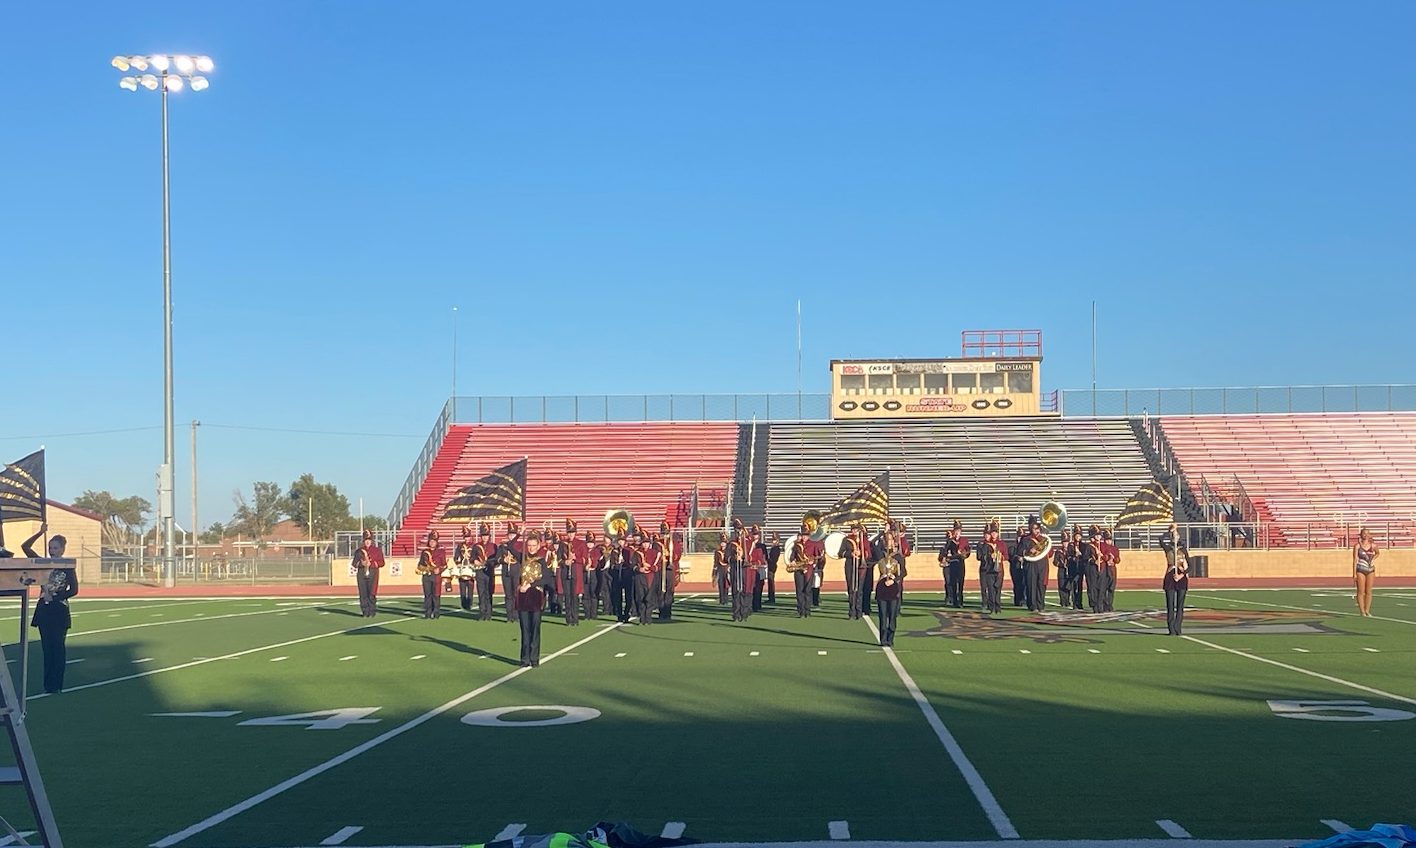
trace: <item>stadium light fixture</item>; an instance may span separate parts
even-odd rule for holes
[[[164,460],[159,469],[158,528],[162,537],[164,584],[170,587],[175,585],[175,502],[173,494],[174,433],[172,317],[169,166],[168,143],[168,95],[189,87],[193,91],[202,91],[209,87],[209,79],[194,72],[208,73],[215,67],[210,57],[159,54],[150,56],[114,56],[110,64],[121,73],[137,70],[142,76],[126,75],[119,79],[120,89],[137,92],[138,88],[160,92],[162,155],[163,262],[164,402]],[[145,73],[150,68],[156,73]]]

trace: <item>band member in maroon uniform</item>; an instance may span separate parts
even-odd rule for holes
[[[555,579],[541,546],[540,533],[532,532],[525,541],[525,554],[518,560],[513,557],[512,574],[515,588],[514,605],[520,626],[521,642],[521,665],[526,668],[539,666],[540,652],[541,622],[547,594]]]
[[[779,534],[773,533],[765,552],[767,563],[767,575],[766,588],[767,592],[766,603],[776,605],[775,579],[781,558],[784,552],[784,548]]]
[[[596,576],[598,569],[591,569],[593,534],[587,531],[583,536],[574,536],[570,542],[570,556],[576,566],[580,579],[580,588],[581,618],[594,618],[597,605],[597,594],[598,586],[592,583],[592,579]]]
[[[820,589],[826,561],[824,543],[810,539],[804,530],[801,536],[805,537],[803,544],[803,553],[810,561],[812,565],[810,582],[811,607],[818,607],[820,603]]]
[[[1061,535],[1063,540],[1054,546],[1050,557],[1056,574],[1059,605],[1065,608],[1070,605],[1071,589],[1071,574],[1069,562],[1069,556],[1070,543],[1065,528]]]
[[[1119,549],[1113,542],[1110,530],[1103,530],[1101,543],[1102,563],[1100,571],[1102,586],[1102,612],[1114,612],[1114,600],[1117,582],[1118,565],[1121,557]]]
[[[675,595],[681,572],[682,545],[678,544],[670,528],[665,523],[663,536],[659,541],[663,553],[661,557],[661,572],[657,575],[656,598],[659,620],[664,621],[672,620],[672,612]]]
[[[1087,540],[1082,543],[1081,548],[1083,567],[1085,575],[1089,609],[1094,613],[1102,612],[1102,602],[1101,572],[1102,562],[1101,535],[1099,527],[1092,525],[1089,529]]]
[[[473,544],[470,525],[464,525],[461,529],[461,537],[454,548],[452,560],[454,565],[459,567],[459,573],[457,577],[460,605],[463,610],[470,612],[472,607],[474,583],[473,575],[460,573],[471,565]]]
[[[736,540],[728,542],[725,559],[727,565],[729,588],[731,596],[733,621],[745,621],[751,613],[750,574],[752,570],[742,549],[742,543]]]
[[[1009,577],[1013,595],[1013,607],[1027,606],[1026,597],[1027,590],[1023,555],[1027,548],[1028,538],[1027,528],[1021,525],[1017,527],[1009,561]]]
[[[1188,553],[1182,546],[1178,546],[1171,552],[1167,552],[1169,561],[1163,583],[1163,590],[1166,597],[1168,634],[1174,636],[1182,635],[1185,598],[1188,590]]]
[[[809,552],[809,543],[808,533],[804,529],[793,541],[787,554],[787,570],[793,574],[797,617],[802,618],[810,616],[812,591],[816,565],[814,556]]]
[[[374,617],[377,612],[376,605],[380,570],[385,564],[383,552],[375,545],[372,531],[367,529],[363,531],[361,546],[356,550],[353,561],[362,617]]]
[[[473,547],[472,558],[478,609],[478,619],[484,621],[491,620],[492,616],[494,585],[497,565],[496,546],[491,539],[490,528],[485,524],[480,524],[478,530],[478,541]]]
[[[640,542],[638,563],[634,573],[634,605],[635,615],[640,625],[649,625],[652,620],[652,612],[655,608],[654,590],[656,577],[661,567],[662,552],[659,546],[653,543],[652,538],[646,537]]]
[[[903,596],[903,581],[907,573],[904,556],[899,552],[893,534],[886,534],[884,555],[880,564],[880,577],[875,589],[875,596],[878,603],[880,644],[885,647],[892,647]]]
[[[589,546],[586,570],[586,619],[596,619],[601,612],[608,613],[611,609],[611,579],[609,565],[611,547],[606,540],[596,540],[593,534],[587,531],[584,539]]]
[[[443,576],[447,566],[447,557],[445,549],[441,546],[438,532],[434,530],[428,534],[426,542],[420,551],[417,569],[422,579],[424,610],[424,618],[434,619],[440,616],[441,596]]]
[[[848,597],[848,619],[855,620],[863,617],[862,601],[863,595],[861,584],[865,578],[867,570],[867,560],[869,556],[869,543],[862,528],[857,527],[843,540],[841,550],[844,563],[843,567]]]
[[[565,622],[569,626],[578,626],[582,609],[584,589],[584,574],[583,565],[577,560],[574,550],[575,543],[568,538],[557,543],[556,552],[556,581]]]
[[[635,547],[627,537],[619,537],[615,542],[615,547],[613,551],[612,583],[612,608],[617,620],[626,624],[633,613],[634,576],[639,564],[639,554]]]
[[[963,607],[964,579],[964,563],[971,553],[969,542],[962,534],[962,523],[956,519],[939,550],[938,560],[944,573],[946,604],[957,608]]]
[[[986,524],[984,531],[983,543],[978,546],[979,578],[982,606],[986,612],[995,613],[1001,612],[1002,565],[1007,561],[1006,551],[998,535],[996,525]]]
[[[1051,565],[1049,556],[1033,561],[1025,562],[1026,597],[1029,610],[1041,613],[1045,608],[1045,594],[1048,575]],[[1040,550],[1047,542],[1046,532],[1039,521],[1031,520],[1029,530],[1029,538],[1033,550]]]
[[[759,527],[754,524],[752,536],[749,540],[749,564],[752,570],[752,590],[751,609],[754,613],[762,610],[763,591],[766,582],[767,568],[767,546]]]

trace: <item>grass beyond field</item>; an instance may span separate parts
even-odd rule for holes
[[[1357,618],[1349,593],[1335,590],[1241,591],[1191,591],[1185,638],[1167,638],[1160,592],[1121,591],[1114,617],[1014,611],[992,620],[974,609],[945,610],[936,594],[909,594],[894,652],[881,651],[868,624],[845,620],[843,597],[829,595],[810,620],[796,620],[790,596],[739,625],[710,597],[688,599],[671,625],[613,627],[604,618],[573,629],[547,618],[540,669],[520,670],[516,628],[503,621],[475,622],[459,611],[425,622],[416,599],[390,600],[371,624],[350,599],[75,601],[65,694],[31,699],[28,724],[67,846],[237,847],[458,845],[616,820],[714,842],[1072,840],[1207,839],[1303,841],[1343,827],[1416,820],[1407,764],[1416,757],[1416,590],[1380,590],[1371,619]],[[17,825],[29,819],[19,789],[6,788],[0,812]],[[38,645],[32,646],[30,691],[39,689]],[[16,609],[0,625],[16,628]]]

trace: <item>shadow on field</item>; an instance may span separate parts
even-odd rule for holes
[[[434,644],[455,652],[480,657],[485,656],[508,665],[519,666],[520,662],[519,658],[513,659],[496,653],[490,650],[480,648],[464,642],[458,642],[427,635],[419,635],[410,637],[415,642],[424,642]]]

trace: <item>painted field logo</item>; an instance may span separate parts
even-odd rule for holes
[[[910,636],[945,636],[959,639],[987,641],[1019,638],[1042,644],[1092,644],[1100,641],[1099,636],[1162,634],[1167,626],[1165,610],[1148,609],[1094,614],[1077,611],[1046,612],[1014,618],[995,618],[976,611],[951,612],[934,610],[936,625],[927,630],[910,632]],[[1307,612],[1186,609],[1185,632],[1197,635],[1242,634],[1330,634],[1340,632],[1327,625],[1324,616]]]

